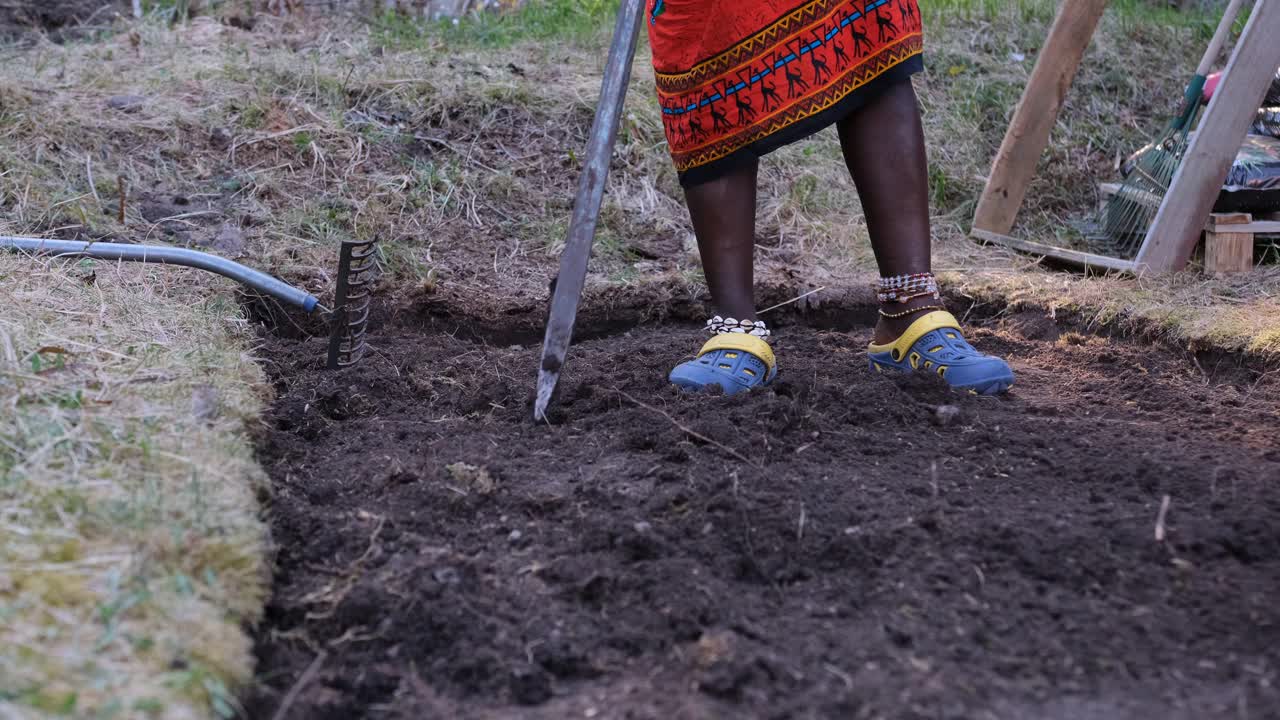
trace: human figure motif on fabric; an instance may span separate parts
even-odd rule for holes
[[[663,107],[667,116],[665,125],[667,126],[670,139],[674,141],[677,145],[684,144],[686,137],[684,126],[680,121],[678,116],[674,114],[674,106],[669,104],[664,103]]]
[[[781,105],[781,100],[774,85],[767,81],[761,81],[761,93],[763,98],[764,108],[766,112],[771,111],[774,103]]]
[[[810,87],[803,77],[799,70],[795,70],[788,64],[783,66],[783,70],[788,82],[788,99],[794,99],[804,92],[808,91]]]
[[[851,40],[854,44],[854,49],[855,57],[860,58],[866,53],[871,51],[871,45],[869,37],[863,31],[859,29],[856,22],[849,22],[848,25],[850,32]]]
[[[850,61],[850,59],[846,53],[844,48],[840,43],[837,35],[832,41],[832,48],[835,55],[836,61],[842,65],[847,65]]]
[[[898,0],[898,7],[902,22],[904,28],[910,29],[916,26],[916,12],[912,3],[902,1]]]
[[[881,14],[879,4],[875,8],[875,17],[878,29],[878,40],[883,43],[894,38],[899,31],[891,16],[886,16]],[[889,33],[887,36],[886,31]]]
[[[705,137],[705,131],[702,126],[700,121],[694,117],[690,117],[688,122],[689,126],[689,134],[691,139],[696,141]]]
[[[738,125],[744,126],[755,120],[757,114],[749,96],[743,93],[736,93],[733,96],[738,113]],[[739,71],[738,78],[749,87],[751,86],[750,78],[744,76]],[[724,91],[727,96],[729,87],[729,82],[724,82]]]
[[[706,98],[711,116],[712,120],[712,132],[723,130],[729,128],[727,114],[719,110],[713,98],[709,96]]]
[[[825,56],[821,55],[816,48],[809,51],[811,65],[814,72],[814,83],[821,84],[832,74],[828,67]],[[814,34],[820,44],[822,37],[818,30],[814,30]]]

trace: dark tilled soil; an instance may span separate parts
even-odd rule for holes
[[[784,371],[775,387],[743,397],[680,396],[663,382],[665,371],[704,339],[691,325],[647,326],[574,346],[553,426],[528,420],[537,348],[495,346],[446,332],[384,327],[362,366],[334,374],[320,369],[324,341],[269,340],[266,355],[281,392],[259,450],[273,480],[272,523],[279,550],[275,595],[259,637],[261,687],[248,703],[252,717],[324,718],[1186,718],[1280,718],[1280,487],[1280,385],[1273,376],[1134,343],[1061,332],[1043,317],[1019,316],[970,333],[977,346],[1010,357],[1020,381],[1003,400],[955,394],[931,379],[875,376],[863,365],[867,335],[791,326],[776,339]]]

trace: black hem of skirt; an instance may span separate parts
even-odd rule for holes
[[[678,174],[681,187],[689,188],[718,179],[780,148],[807,138],[836,123],[891,87],[924,70],[922,55],[917,54],[892,67],[870,82],[854,91],[834,105],[819,113],[799,121],[762,139],[744,147],[725,157]]]

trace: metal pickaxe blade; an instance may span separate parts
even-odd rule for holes
[[[587,150],[584,169],[581,178],[557,278],[553,288],[551,306],[540,364],[534,413],[535,420],[544,420],[546,410],[559,378],[570,343],[585,279],[612,154],[616,140],[645,7],[645,0],[624,0],[620,9],[605,72],[600,99]]]

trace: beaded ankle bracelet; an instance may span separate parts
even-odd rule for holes
[[[890,277],[881,277],[877,285],[877,297],[880,304],[905,303],[917,298],[929,296],[937,300],[941,299],[938,285],[935,276],[930,272]]]
[[[920,312],[934,310],[945,310],[945,307],[941,305],[926,305],[895,313],[888,313],[881,309],[878,311],[880,316],[889,319],[896,319],[908,316]]]

